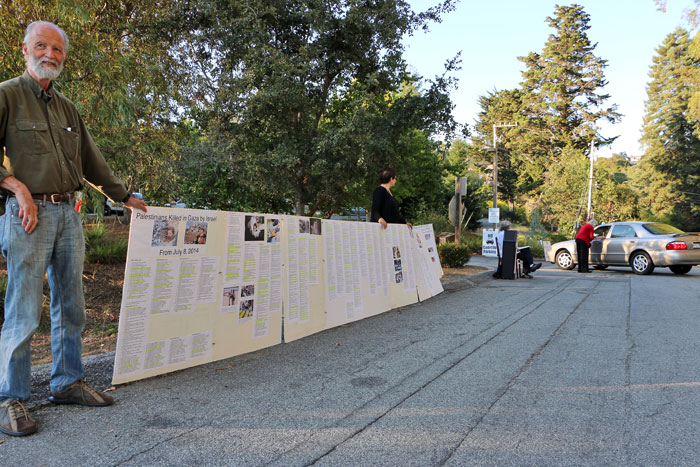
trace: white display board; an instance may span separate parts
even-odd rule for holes
[[[115,385],[238,355],[281,343],[291,341],[331,328],[423,300],[442,292],[440,281],[442,270],[437,256],[432,225],[422,226],[390,225],[385,230],[377,223],[323,220],[316,218],[216,211],[149,207],[148,213],[136,211],[132,216],[113,379]]]
[[[482,236],[482,255],[489,257],[497,257],[496,236],[498,231],[494,229],[484,229]]]

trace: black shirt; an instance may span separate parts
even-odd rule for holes
[[[383,186],[378,186],[373,193],[373,199],[371,213],[371,221],[376,222],[382,217],[387,223],[400,224],[405,224],[406,222],[404,218],[399,214],[398,205],[395,199]]]

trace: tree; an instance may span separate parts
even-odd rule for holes
[[[648,204],[655,215],[664,216],[688,230],[700,228],[700,195],[697,188],[700,184],[700,141],[694,131],[694,124],[689,118],[689,106],[692,90],[688,85],[688,78],[698,69],[699,63],[690,56],[689,49],[690,42],[686,31],[679,28],[665,38],[654,57],[650,73],[651,80],[647,87],[646,113],[644,119],[642,142],[644,146],[643,166],[650,171],[648,178],[649,182],[645,190]]]
[[[207,139],[227,140],[224,163],[231,164],[249,189],[288,201],[297,213],[333,212],[357,199],[357,194],[383,165],[395,165],[402,160],[397,157],[397,146],[414,147],[415,129],[429,137],[438,133],[453,134],[457,126],[451,116],[452,105],[447,92],[455,82],[447,76],[437,77],[427,89],[421,89],[406,71],[402,57],[401,38],[453,8],[449,0],[424,13],[414,13],[405,0],[397,2],[345,0],[334,2],[315,0],[203,0],[188,6],[183,13],[191,31],[188,41],[194,53],[191,62],[200,66],[197,90],[193,95],[193,118]],[[446,66],[451,72],[458,62],[452,61]]]
[[[554,30],[546,42],[541,55],[534,52],[519,58],[525,65],[522,84],[522,105],[519,113],[521,138],[517,154],[533,163],[532,179],[537,179],[551,163],[556,163],[565,146],[585,152],[593,138],[602,141],[608,141],[597,134],[596,122],[603,119],[613,123],[620,119],[615,105],[605,107],[610,95],[600,92],[607,83],[603,73],[608,61],[594,55],[596,44],[591,43],[586,33],[589,28],[590,18],[581,5],[561,6],[557,5],[553,16],[547,18],[547,22]]]
[[[604,143],[610,142],[598,134],[596,122],[600,120],[615,122],[620,118],[615,105],[606,105],[610,96],[601,90],[607,85],[603,72],[608,63],[594,54],[596,44],[592,44],[587,35],[590,18],[580,5],[556,6],[554,15],[545,20],[554,30],[547,40],[541,53],[533,52],[519,59],[525,64],[519,89],[492,92],[480,98],[481,111],[474,132],[475,150],[484,161],[490,159],[490,154],[481,148],[491,146],[492,125],[499,122],[518,123],[516,127],[499,129],[499,193],[512,205],[517,198],[530,197],[530,210],[541,208],[543,221],[566,229],[573,225],[581,205],[581,189],[585,190],[588,171],[587,154],[592,138]]]
[[[568,146],[561,153],[558,159],[560,163],[554,164],[547,172],[546,188],[542,193],[540,200],[543,218],[547,222],[556,227],[561,232],[569,232],[573,230],[575,222],[580,221],[585,217],[585,211],[586,197],[588,185],[589,161],[581,150]]]
[[[474,130],[472,151],[471,155],[489,165],[490,169],[486,171],[493,178],[493,125],[503,123],[509,124],[514,122],[522,104],[522,94],[520,90],[492,91],[484,96],[479,97],[478,101],[481,108]],[[512,143],[510,136],[514,133],[510,127],[496,129],[501,136],[496,143],[498,151],[498,188],[499,198],[503,199],[508,203],[510,210],[513,210],[516,198],[530,190],[533,186],[531,177],[520,177],[529,172],[523,168],[527,161],[514,157],[512,153]]]
[[[177,154],[177,141],[180,129],[172,117],[176,115],[180,89],[186,88],[188,83],[185,64],[176,60],[170,52],[177,48],[172,31],[176,22],[173,14],[178,0],[165,0],[157,2],[102,2],[94,0],[62,0],[53,2],[3,1],[0,16],[3,26],[0,30],[0,82],[22,73],[25,67],[21,49],[21,42],[26,28],[31,22],[39,19],[54,22],[66,32],[70,41],[67,59],[63,72],[53,85],[73,101],[89,127],[93,137],[114,170],[131,188],[145,192],[151,201],[173,191],[171,169]]]

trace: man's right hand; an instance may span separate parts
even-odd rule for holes
[[[36,204],[25,184],[20,181],[13,176],[8,176],[0,182],[0,187],[4,188],[14,193],[19,206],[18,216],[22,219],[22,226],[27,234],[31,234],[38,225],[38,209]]]
[[[37,205],[28,190],[24,186],[24,190],[15,193],[19,206],[18,216],[22,219],[22,225],[27,233],[27,234],[31,234],[38,225],[38,210]]]

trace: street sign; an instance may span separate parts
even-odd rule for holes
[[[488,222],[494,224],[498,224],[500,221],[500,209],[498,208],[489,208],[489,217]]]
[[[483,230],[482,245],[482,255],[490,257],[496,257],[497,255],[496,240],[497,230],[485,229]]]

